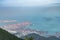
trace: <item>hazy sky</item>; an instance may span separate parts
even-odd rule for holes
[[[55,3],[60,3],[60,0],[0,0],[0,6],[39,6],[48,4]]]

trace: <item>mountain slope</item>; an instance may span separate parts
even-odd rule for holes
[[[60,40],[60,39],[54,36],[50,36],[52,37],[49,37],[45,40]]]
[[[25,39],[23,38],[27,37],[30,38],[31,37],[35,40],[45,40],[46,38],[37,34],[33,33],[31,34],[29,34],[21,38]]]
[[[21,40],[23,39],[18,38],[15,36],[2,29],[0,27],[0,40]]]
[[[23,37],[21,38],[25,39],[27,36],[27,38],[31,38],[32,36],[33,40],[60,40],[60,38],[59,38],[55,36],[46,37],[38,35],[39,34],[32,33],[27,35],[26,35]]]

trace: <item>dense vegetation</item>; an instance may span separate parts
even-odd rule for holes
[[[0,27],[0,40],[21,40],[23,39],[18,38],[15,36],[2,29]]]

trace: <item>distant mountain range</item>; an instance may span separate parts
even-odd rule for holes
[[[33,37],[34,40],[45,40],[46,38],[37,34],[33,33],[31,34],[29,34],[22,37],[24,39],[25,37],[29,37],[27,38],[32,37]]]
[[[29,37],[27,38],[31,37],[35,40],[60,40],[60,38],[54,36],[46,37],[38,35],[39,34],[31,33],[33,34],[29,34],[22,37],[24,40],[25,37]]]
[[[53,36],[49,37],[45,40],[60,40],[60,38]]]

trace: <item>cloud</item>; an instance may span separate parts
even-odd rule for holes
[[[37,5],[35,6],[42,5],[53,3],[53,0],[25,0],[24,3],[25,6],[32,6],[35,5],[33,6]]]
[[[23,29],[27,26],[31,25],[31,23],[29,22],[24,22],[20,23],[12,24],[1,26],[1,28],[10,30],[14,30]]]
[[[32,33],[35,33],[40,35],[44,35],[48,34],[48,31],[40,31],[31,29],[27,28],[29,29],[22,30],[22,33],[25,35]]]
[[[20,22],[22,23],[18,23],[6,25],[0,26],[0,28],[1,28],[7,31],[12,34],[19,33],[21,32],[27,27],[33,23],[29,22]],[[20,34],[18,34],[18,35],[19,35]]]
[[[41,35],[43,34],[44,35],[44,34],[47,34],[47,31],[37,31],[37,30],[34,30],[25,27],[27,27],[31,26],[32,23],[31,22],[21,22],[22,23],[10,24],[10,25],[5,25],[0,27],[1,28],[11,33],[11,34],[19,33],[19,34],[16,34],[16,35],[19,35],[20,33],[22,33],[22,35],[26,35],[31,33],[36,33]],[[26,29],[25,28],[26,28]]]
[[[57,0],[6,0],[2,2],[2,5],[5,6],[38,6],[48,4],[57,2]]]
[[[18,22],[15,20],[0,20],[0,22],[6,23],[11,22]]]
[[[19,0],[6,0],[2,2],[2,5],[5,6],[21,6],[23,2]]]

